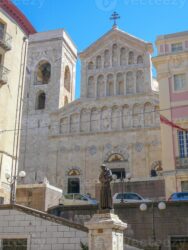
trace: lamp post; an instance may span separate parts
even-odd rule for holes
[[[17,174],[19,175],[15,175],[11,177],[12,176],[8,173],[5,174],[5,176],[7,180],[7,181],[10,185],[10,202],[11,204],[15,204],[16,202],[16,193],[17,179],[19,178],[23,179],[26,175],[26,172],[25,171],[21,171]]]
[[[152,212],[152,239],[154,243],[156,241],[156,237],[155,224],[155,213],[154,206],[154,202],[153,200],[151,204]],[[166,205],[165,202],[159,202],[158,205],[158,209],[160,210],[164,210],[166,209]],[[143,203],[140,205],[140,209],[142,212],[147,211],[148,206],[146,205],[148,204]]]

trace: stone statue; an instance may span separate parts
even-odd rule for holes
[[[105,166],[107,165],[103,164],[101,167],[102,171],[99,177],[99,181],[101,182],[100,195],[100,209],[104,210],[105,209],[112,209],[113,207],[112,197],[110,183],[112,180],[112,173],[110,169]]]

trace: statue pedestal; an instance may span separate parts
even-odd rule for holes
[[[117,215],[116,215],[108,210],[102,210],[97,212],[99,214],[95,214],[90,221],[85,223],[85,225],[89,230],[89,250],[123,250],[123,231],[127,228],[127,224],[122,222]]]

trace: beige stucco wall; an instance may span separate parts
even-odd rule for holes
[[[155,67],[157,71],[157,77],[159,84],[160,110],[161,110],[160,114],[165,117],[171,122],[183,128],[188,128],[188,115],[186,109],[188,102],[187,103],[188,89],[188,77],[187,73],[188,59],[188,32],[182,32],[178,33],[159,36],[156,41],[156,43],[158,50],[158,56],[152,59]],[[180,157],[180,150],[178,138],[178,129],[162,122],[161,125],[162,158],[163,167],[165,179],[166,193],[167,198],[174,192],[182,192],[181,181],[188,181],[187,158]],[[174,75],[185,73],[186,79],[185,85],[185,89],[180,91],[175,91],[173,86],[174,82]],[[182,46],[182,50],[174,52],[172,51],[171,46],[172,44],[176,44],[181,42]],[[177,165],[177,159],[181,162]]]
[[[23,43],[23,39],[25,35],[18,25],[6,14],[0,8],[0,20],[6,24],[6,32],[12,36],[12,46],[11,50],[6,52],[0,47],[0,52],[3,56],[3,60],[2,65],[10,70],[8,74],[8,83],[0,87],[0,130],[11,130],[6,132],[0,133],[0,196],[5,197],[6,202],[8,198],[3,191],[8,191],[9,187],[6,181],[5,176],[5,172],[11,173],[11,169],[14,163],[14,160],[12,160],[12,156],[15,156],[15,152],[13,147],[14,141],[14,136],[16,112],[17,102],[17,96],[20,100],[20,93],[18,97],[19,84],[21,85],[22,81],[23,67],[21,64],[23,63],[23,59],[22,52],[24,48]]]

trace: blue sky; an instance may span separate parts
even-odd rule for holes
[[[111,28],[112,22],[108,19],[114,10],[120,14],[121,18],[118,22],[119,28],[144,40],[154,43],[157,35],[171,33],[188,30],[188,0],[12,0],[23,12],[28,18],[36,29],[40,32],[54,29],[63,28],[67,31],[76,45],[77,45],[78,51],[81,51],[87,47]],[[76,97],[79,97],[80,93],[80,64],[78,61],[77,69],[76,92]]]

